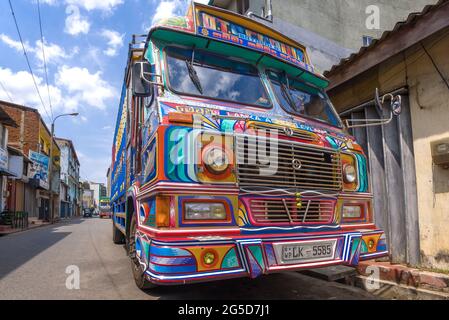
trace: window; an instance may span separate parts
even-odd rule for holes
[[[256,106],[266,108],[271,106],[271,102],[263,84],[257,69],[252,65],[242,62],[237,61],[221,56],[198,50],[193,53],[191,49],[182,49],[169,46],[166,50],[169,83],[171,90],[178,93],[211,98]],[[191,65],[192,57],[194,57],[194,63]]]
[[[363,46],[366,47],[370,46],[372,42],[374,39],[373,37],[367,36],[363,36]]]
[[[308,85],[301,81],[287,76],[283,73],[272,71],[268,71],[267,73],[279,103],[283,109],[289,113],[323,122],[337,127],[341,127],[341,121],[333,108],[328,97],[323,91]]]

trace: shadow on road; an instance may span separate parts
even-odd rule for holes
[[[269,275],[256,279],[245,278],[173,287],[160,287],[146,292],[160,300],[237,300],[244,299],[267,300],[328,300],[341,299],[345,300],[376,299],[373,296],[359,289],[346,286],[335,283],[331,283],[309,277],[293,272]]]
[[[84,222],[84,220],[77,218],[70,220],[66,220],[56,224],[29,230],[22,232],[5,236],[0,238],[0,279],[1,279],[45,250],[49,248],[72,233],[70,232],[55,231],[58,228],[69,225],[80,224]]]

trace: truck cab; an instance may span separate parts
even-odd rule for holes
[[[228,11],[192,2],[185,17],[168,18],[154,26],[142,41],[135,37],[130,48],[113,144],[111,205],[113,213],[113,239],[116,244],[126,242],[136,283],[140,288],[150,288],[156,285],[189,283],[240,277],[254,278],[272,273],[337,265],[355,266],[362,260],[378,258],[388,255],[385,233],[374,224],[371,192],[366,158],[362,148],[348,132],[340,119],[326,93],[329,81],[313,67],[305,47],[282,34],[255,21]]]

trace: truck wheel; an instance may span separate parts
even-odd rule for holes
[[[112,222],[112,239],[114,244],[123,244],[125,241],[125,237],[121,231],[115,226],[115,222],[113,220]]]
[[[137,224],[136,217],[137,216],[133,215],[130,226],[130,232],[128,246],[129,250],[129,254],[131,261],[131,266],[135,282],[138,288],[142,290],[148,290],[157,287],[157,286],[147,280],[144,269],[136,256],[136,238]]]

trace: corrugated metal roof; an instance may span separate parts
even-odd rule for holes
[[[324,75],[327,76],[355,60],[355,59],[360,57],[364,55],[364,53],[378,46],[382,42],[388,38],[392,36],[400,30],[405,27],[413,24],[422,17],[432,11],[437,9],[448,2],[449,0],[439,0],[436,4],[432,5],[428,5],[420,12],[411,13],[405,21],[401,21],[397,23],[393,29],[389,31],[385,31],[382,35],[380,39],[374,39],[370,45],[366,47],[362,47],[359,52],[351,54],[348,58],[342,59],[339,64],[335,65],[328,71],[324,72]]]

